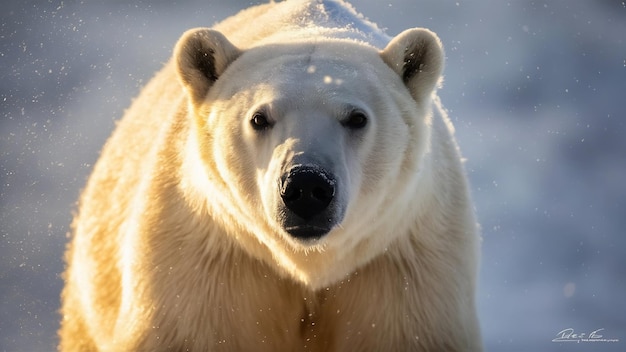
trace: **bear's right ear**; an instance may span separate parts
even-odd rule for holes
[[[236,59],[241,53],[224,35],[217,31],[206,28],[197,28],[188,31],[183,34],[176,45],[174,52],[178,77],[188,93],[192,102],[196,106],[201,104],[212,85],[226,69],[228,65]]]

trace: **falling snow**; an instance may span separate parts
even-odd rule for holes
[[[468,172],[483,233],[483,255],[478,292],[479,309],[486,349],[494,351],[562,351],[563,345],[551,341],[561,330],[591,331],[600,329],[607,338],[619,339],[618,350],[626,343],[625,271],[626,225],[626,152],[626,105],[624,101],[626,89],[626,3],[622,1],[579,1],[521,2],[484,1],[430,2],[390,1],[383,3],[361,0],[352,2],[354,6],[393,35],[408,27],[423,26],[438,32],[447,50],[446,80],[440,92],[454,122]],[[113,2],[8,1],[3,6],[0,24],[1,89],[0,94],[0,288],[0,350],[40,351],[55,350],[63,253],[76,200],[103,144],[132,98],[168,57],[179,35],[188,28],[209,25],[249,5],[250,1],[211,2],[194,0],[178,4],[164,1],[131,3]],[[568,345],[566,351],[616,351],[616,344]]]

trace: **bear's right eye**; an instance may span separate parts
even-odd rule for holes
[[[252,128],[258,131],[263,130],[264,130],[271,127],[271,125],[265,113],[260,111],[255,113],[254,114],[250,121]]]

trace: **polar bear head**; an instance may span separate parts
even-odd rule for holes
[[[193,133],[197,141],[191,154],[198,156],[202,171],[195,176],[204,187],[199,196],[237,239],[251,254],[271,261],[304,283],[316,287],[328,284],[384,250],[390,241],[406,232],[416,216],[416,190],[421,174],[427,171],[421,161],[429,146],[432,94],[440,79],[444,54],[439,40],[430,30],[410,29],[398,35],[381,51],[366,44],[345,39],[308,38],[261,45],[243,50],[239,49],[218,31],[201,28],[184,33],[175,50],[176,70],[188,96],[190,115],[195,119]]]

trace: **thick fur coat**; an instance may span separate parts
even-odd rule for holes
[[[197,28],[184,34],[176,46],[172,59],[141,92],[107,143],[82,195],[67,256],[66,286],[62,295],[61,351],[480,351],[481,341],[474,303],[479,237],[460,156],[451,125],[436,94],[443,67],[443,47],[434,33],[424,29],[410,29],[391,39],[341,0],[315,1],[295,0],[252,7],[211,28]]]

